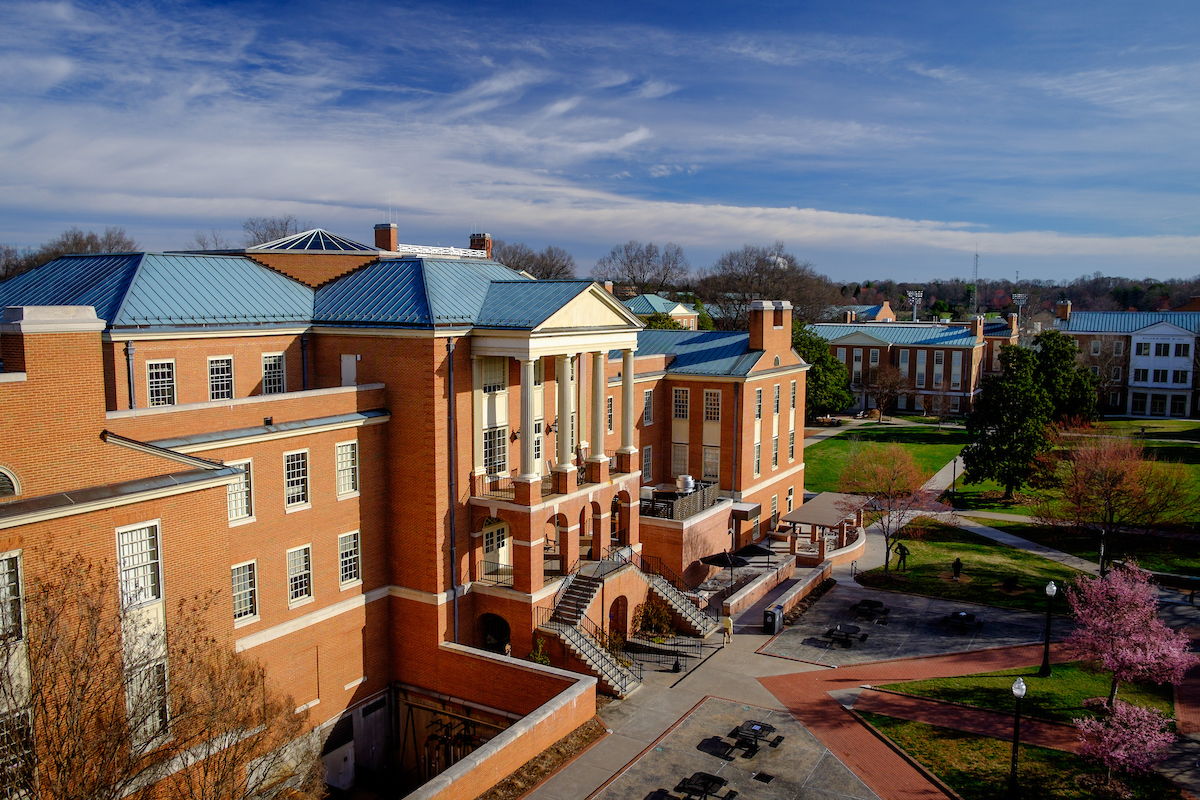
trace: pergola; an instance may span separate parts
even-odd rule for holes
[[[826,535],[835,532],[836,536],[836,550],[846,546],[849,533],[862,527],[862,510],[870,502],[870,498],[858,495],[830,492],[826,492],[818,495],[782,517],[782,522],[787,523],[792,527],[789,536],[791,553],[796,555],[798,535],[802,532],[800,526],[808,526],[808,536],[819,558],[824,559],[826,548]]]

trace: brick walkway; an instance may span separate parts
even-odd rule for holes
[[[944,799],[945,795],[919,771],[846,712],[827,692],[855,688],[865,684],[881,684],[985,672],[1041,664],[1042,645],[1028,645],[1020,647],[978,651],[929,658],[905,659],[787,675],[759,678],[760,682],[835,755],[884,800]],[[1060,661],[1061,646],[1052,644],[1052,654]]]

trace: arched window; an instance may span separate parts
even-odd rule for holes
[[[774,361],[774,366],[778,367],[779,366],[780,366],[781,361],[779,356],[775,356]]]
[[[20,494],[20,486],[14,474],[0,467],[0,498],[12,497]]]

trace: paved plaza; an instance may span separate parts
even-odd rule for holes
[[[901,658],[924,657],[959,652],[1043,642],[1045,614],[1006,609],[871,589],[849,582],[837,585],[780,634],[760,649],[759,653],[828,666],[841,666]],[[889,609],[886,621],[860,617],[850,607],[861,600],[876,600]],[[838,625],[860,628],[847,642],[832,642],[827,633]],[[975,621],[965,625],[950,625],[945,620],[949,614],[961,611],[975,615]],[[1065,618],[1055,617],[1052,638],[1063,638],[1073,624]]]
[[[594,800],[667,800],[669,796],[679,797],[674,786],[698,772],[715,775],[728,782],[715,796],[718,800],[735,791],[739,800],[877,800],[877,796],[791,715],[770,709],[711,697],[699,704],[596,795]],[[734,741],[728,734],[748,719],[771,724],[784,739],[775,749],[764,744],[752,758],[743,758],[743,751],[726,752]]]

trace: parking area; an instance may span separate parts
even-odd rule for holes
[[[695,800],[705,800],[705,788],[714,790],[706,796],[719,800],[736,795],[737,800],[878,800],[877,796],[789,714],[736,702],[709,697],[595,795],[597,800],[682,800],[690,795]],[[746,733],[757,730],[752,723],[761,723],[762,729],[771,728],[758,742]],[[742,729],[740,747],[735,731]]]
[[[1045,615],[1033,612],[1017,611],[870,589],[854,584],[843,584],[833,588],[781,634],[763,646],[760,653],[829,666],[838,666],[899,658],[928,656],[988,648],[1043,642]],[[1067,634],[1072,624],[1068,619],[1055,616],[1051,637],[1058,640]]]

